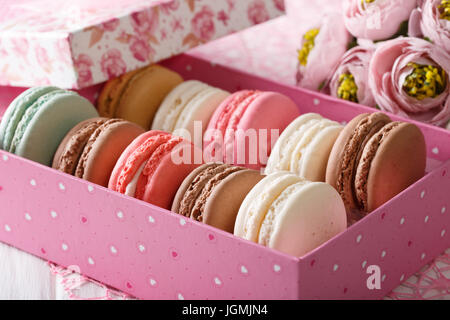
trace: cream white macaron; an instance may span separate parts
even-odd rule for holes
[[[301,257],[308,253],[346,229],[347,225],[347,217],[343,201],[335,189],[329,185],[321,182],[310,182],[296,175],[286,172],[278,172],[267,176],[254,187],[244,200],[238,213],[234,231],[235,235],[294,256]]]
[[[194,80],[190,80],[182,83],[173,89],[164,100],[157,112],[153,121],[152,130],[158,130],[173,133],[195,143],[197,142],[201,143],[203,134],[213,113],[222,101],[230,95],[228,92],[208,85],[199,81]],[[193,132],[197,121],[201,126],[197,132]],[[196,140],[194,133],[200,136]]]
[[[269,158],[265,173],[268,174],[280,171],[289,171],[311,181],[325,181],[326,168],[331,150],[339,134],[343,128],[341,124],[324,118],[317,114],[309,113],[301,116],[289,125],[283,132],[277,141],[273,150]]]

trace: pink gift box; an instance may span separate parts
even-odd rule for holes
[[[450,132],[423,124],[416,123],[424,133],[428,148],[427,175],[402,193],[345,231],[302,258],[286,255],[140,201],[122,195],[5,152],[0,151],[0,204],[3,209],[0,218],[0,240],[42,258],[64,266],[77,266],[81,273],[139,298],[158,299],[353,299],[370,299],[383,297],[401,282],[450,246],[450,144]],[[348,121],[358,114],[375,110],[327,96],[267,80],[228,68],[188,55],[181,55],[162,64],[182,74],[185,79],[197,79],[230,91],[246,88],[278,91],[291,97],[299,106],[301,113],[316,112],[339,122]],[[369,266],[379,266],[381,288],[371,290],[367,285]]]
[[[80,89],[97,84],[124,73],[164,59],[220,37],[268,20],[283,14],[283,6],[281,1],[271,0],[158,0],[127,0],[105,1],[78,0],[69,2],[50,0],[14,0],[0,3],[0,85],[26,87],[51,84],[59,87]]]

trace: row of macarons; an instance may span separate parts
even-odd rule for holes
[[[137,136],[149,129],[167,132],[188,139],[196,122],[201,124],[199,147],[204,151],[199,162],[197,156],[194,163],[211,162],[224,162],[257,170],[264,169],[266,174],[278,171],[289,171],[309,180],[327,182],[340,192],[348,209],[365,212],[370,212],[423,176],[426,158],[425,141],[419,129],[414,124],[393,122],[385,114],[361,115],[352,120],[344,129],[343,125],[315,114],[300,115],[299,108],[290,98],[278,93],[244,90],[231,94],[198,81],[183,81],[177,73],[156,64],[136,71],[130,72],[107,82],[99,96],[97,105],[98,113],[87,100],[73,92],[52,87],[42,87],[29,89],[16,98],[7,110],[0,124],[0,148],[46,165],[52,165],[57,169],[104,186],[108,185],[110,173],[121,153]],[[238,130],[245,132],[251,130],[267,132],[267,142],[258,136],[256,141],[228,134]],[[372,145],[382,138],[385,142],[375,158]],[[212,129],[214,134],[202,136],[205,128]],[[383,182],[383,174],[393,180],[388,185]],[[100,116],[104,118],[79,124],[86,119],[91,119]],[[282,136],[270,136],[274,129]],[[377,196],[360,195],[376,193],[372,189],[377,189]],[[267,166],[263,159],[262,154],[268,157]],[[237,151],[243,150],[244,156],[240,155]],[[371,151],[370,162],[366,159]],[[73,148],[80,149],[74,153]]]
[[[306,114],[299,116],[297,107],[288,97],[271,92],[241,91],[227,97],[215,111],[210,120],[217,127],[230,121],[239,124],[241,119],[245,119],[247,127],[267,128],[274,127],[283,132],[269,152],[270,156],[263,176],[260,171],[213,163],[204,164],[202,150],[182,137],[159,130],[146,131],[139,125],[123,119],[99,118],[96,110],[87,100],[72,92],[52,87],[42,87],[28,90],[14,100],[2,119],[0,126],[0,148],[53,167],[59,170],[198,220],[245,238],[294,255],[304,254],[306,249],[298,249],[304,243],[312,243],[306,247],[310,250],[344,229],[347,223],[352,223],[384,203],[424,175],[426,157],[424,137],[414,124],[392,121],[382,113],[360,115],[345,126],[315,114]],[[309,231],[314,240],[291,241],[297,234],[289,228],[293,225]],[[289,111],[292,104],[295,108],[285,124],[274,124],[284,115],[279,111],[283,101]],[[176,163],[173,157],[175,153],[191,155],[187,162]],[[268,232],[277,234],[276,240],[267,240]],[[163,103],[176,91],[180,83],[163,99]],[[247,114],[246,109],[254,103],[253,110]],[[309,225],[320,220],[321,227]],[[241,117],[232,114],[237,110]],[[268,110],[260,115],[258,110]],[[200,161],[194,157],[200,153]]]

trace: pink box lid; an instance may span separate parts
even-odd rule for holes
[[[53,0],[17,0],[0,3],[0,85],[26,87],[51,84],[65,88],[79,89],[100,83],[129,71],[151,64],[226,35],[266,21],[281,15],[284,9],[283,1],[275,0],[133,0],[117,0],[113,1],[99,0],[74,0],[69,3]]]

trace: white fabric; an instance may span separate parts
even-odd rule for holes
[[[65,271],[68,274],[64,274],[65,269],[57,267],[53,268],[63,271],[63,272],[55,274],[52,270],[49,263],[34,256],[0,242],[0,300],[59,300],[82,299],[122,299],[127,298],[105,287],[89,281],[79,274]]]

